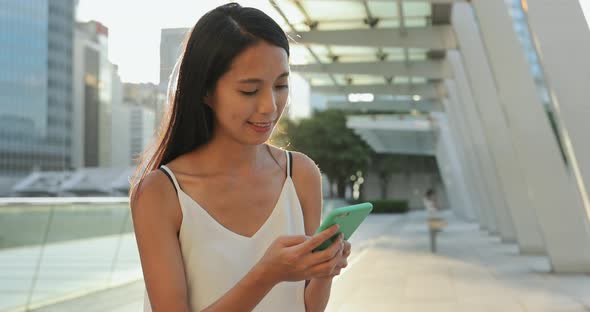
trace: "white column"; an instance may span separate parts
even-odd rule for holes
[[[445,80],[444,84],[447,88],[448,94],[450,100],[445,107],[449,119],[449,123],[453,136],[457,137],[464,149],[465,164],[469,169],[473,178],[471,183],[475,186],[473,192],[477,195],[478,201],[476,205],[480,212],[481,220],[490,234],[498,234],[497,219],[494,210],[494,205],[490,195],[490,190],[487,184],[481,161],[477,152],[477,146],[473,141],[469,132],[470,130],[465,120],[465,116],[461,109],[462,104],[458,94],[455,82],[452,80]]]
[[[556,117],[564,127],[564,137],[571,167],[575,173],[578,181],[580,191],[583,195],[586,210],[590,209],[588,197],[590,193],[590,144],[588,144],[588,133],[590,133],[590,87],[590,30],[578,1],[550,0],[528,0],[528,20],[544,72],[545,79],[550,87],[553,103],[556,108]],[[580,213],[580,218],[587,217],[589,212]]]
[[[449,132],[447,119],[444,113],[434,112],[431,115],[435,122],[438,135],[435,149],[437,161],[441,176],[450,201],[452,211],[459,217],[471,221],[475,219],[475,214],[472,207],[463,174],[456,151],[456,144]]]
[[[465,74],[462,58],[458,51],[450,49],[447,53],[447,60],[451,65],[455,79],[459,97],[461,101],[458,113],[462,114],[465,123],[466,133],[473,143],[482,170],[484,181],[488,189],[491,206],[491,212],[496,216],[497,227],[498,233],[504,242],[516,242],[516,237],[513,222],[506,203],[505,196],[501,183],[498,179],[495,161],[492,157],[488,147],[489,145],[487,135],[483,132],[481,119],[475,108],[474,101],[470,86]]]
[[[497,172],[503,188],[508,209],[513,221],[517,240],[520,251],[524,253],[543,253],[545,249],[533,204],[528,195],[527,184],[517,154],[513,139],[510,134],[505,116],[500,105],[494,78],[489,66],[486,54],[479,34],[479,30],[474,18],[472,7],[467,3],[457,3],[453,5],[452,21],[463,58],[465,71],[469,79],[474,100],[473,104],[482,122],[482,127],[488,139],[490,151],[495,160]]]
[[[542,105],[522,49],[519,44],[504,0],[471,0],[477,16],[483,40],[496,81],[500,102],[506,114],[510,132],[514,138],[529,187],[529,194],[536,206],[537,217],[546,242],[546,249],[554,271],[559,272],[590,272],[590,235],[588,235],[588,218],[579,218],[583,208],[581,199],[561,157],[555,136],[551,129],[545,110]]]

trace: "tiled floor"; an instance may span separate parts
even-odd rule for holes
[[[333,312],[356,311],[382,311],[409,312],[420,311],[499,312],[532,311],[537,312],[552,311],[559,312],[590,311],[590,276],[581,274],[559,275],[549,273],[549,264],[545,257],[519,255],[515,245],[501,243],[499,239],[479,230],[477,225],[459,221],[446,214],[449,225],[439,236],[438,254],[430,254],[424,213],[412,213],[405,216],[372,215],[352,239],[354,248],[350,267],[335,280],[330,303],[327,310]],[[141,281],[120,288],[99,292],[95,294],[44,308],[38,311],[136,312],[141,310],[144,289]]]

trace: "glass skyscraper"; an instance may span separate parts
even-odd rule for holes
[[[44,170],[63,170],[71,167],[72,83],[72,55],[75,0],[1,0],[0,5],[0,67],[0,145],[0,176],[22,176],[35,169]]]

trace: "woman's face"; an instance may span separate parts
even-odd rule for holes
[[[229,70],[219,79],[213,93],[205,99],[205,103],[211,107],[215,116],[215,136],[227,136],[241,143],[250,145],[261,144],[268,140],[286,105],[289,93],[288,86],[289,65],[286,50],[262,41],[245,50],[235,58]]]

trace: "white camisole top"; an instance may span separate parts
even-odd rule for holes
[[[165,166],[160,167],[168,176],[176,188],[183,217],[179,234],[179,238],[187,284],[188,298],[191,311],[200,311],[215,302],[241,280],[259,260],[273,241],[281,235],[305,235],[303,212],[292,179],[292,155],[287,150],[287,175],[278,200],[271,214],[259,230],[251,237],[240,235],[228,229],[218,222],[190,196],[183,192],[172,171]],[[305,312],[304,293],[305,281],[297,282],[282,282],[276,285],[263,299],[253,311],[264,312]],[[144,312],[152,312],[146,291],[144,303]]]

